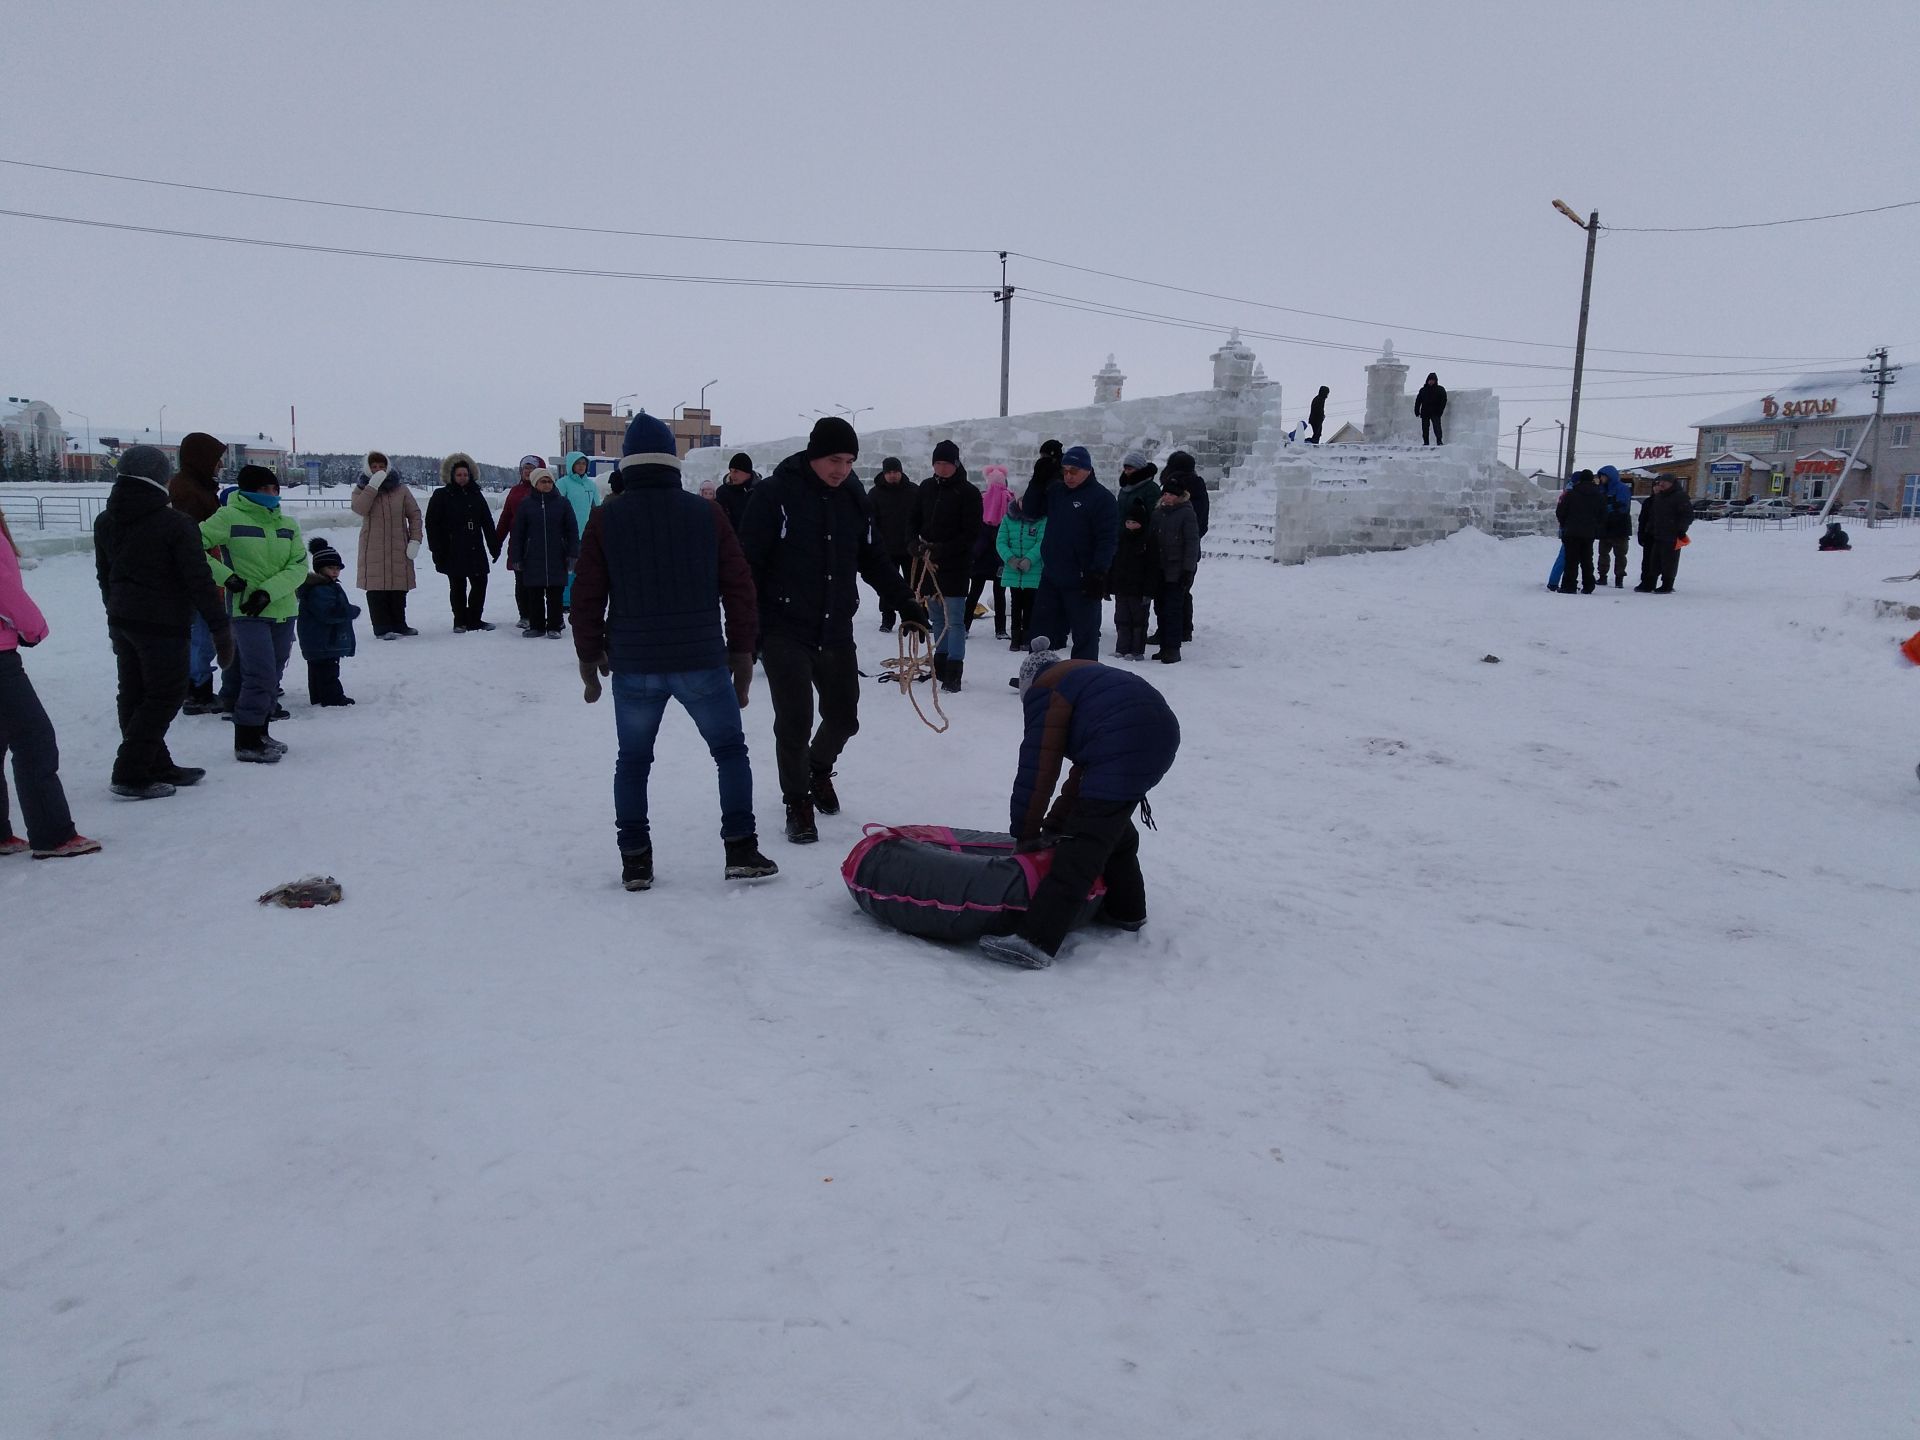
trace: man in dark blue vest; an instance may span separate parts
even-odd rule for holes
[[[684,490],[674,436],[666,424],[642,411],[627,427],[614,497],[591,513],[574,578],[572,625],[587,703],[601,696],[600,676],[611,674],[619,749],[614,780],[616,827],[625,889],[649,890],[654,873],[646,794],[656,738],[668,699],[676,700],[691,714],[717,765],[728,880],[772,876],[779,868],[758,850],[748,749],[739,712],[748,705],[758,624],[753,580],[737,538],[717,503]]]
[[[1041,578],[1034,603],[1030,634],[1071,639],[1071,658],[1097,661],[1108,578],[1117,550],[1120,528],[1119,504],[1114,495],[1098,482],[1087,448],[1075,444],[1061,456],[1061,478],[1042,488],[1030,486],[1024,503],[1029,518],[1048,521],[1042,548]]]

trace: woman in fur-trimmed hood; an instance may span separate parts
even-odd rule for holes
[[[441,460],[441,485],[429,499],[424,524],[428,547],[436,570],[447,577],[455,633],[493,628],[482,618],[489,574],[500,548],[492,511],[479,485],[479,468],[465,452],[453,452]]]
[[[368,608],[375,637],[417,634],[406,624],[405,597],[417,584],[413,562],[424,538],[424,525],[419,505],[381,451],[369,451],[364,472],[350,499],[351,510],[362,518],[355,582],[368,594]]]

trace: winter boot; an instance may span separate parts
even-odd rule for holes
[[[32,853],[32,859],[66,858],[96,853],[102,849],[100,842],[85,837],[77,833],[61,844],[49,849],[35,849]]]
[[[234,752],[236,760],[247,763],[270,764],[279,763],[282,751],[267,746],[265,742],[265,727],[245,725],[236,721],[234,727]]]
[[[120,798],[132,800],[144,800],[169,797],[175,794],[175,785],[159,780],[141,782],[115,782],[110,785],[111,793]]]
[[[0,858],[26,852],[29,848],[29,842],[24,839],[10,833],[4,836],[0,836]]]
[[[814,813],[814,807],[810,802],[804,801],[786,806],[785,836],[793,844],[809,844],[817,842],[819,838]]]
[[[622,852],[622,884],[624,889],[631,892],[649,891],[653,882],[653,858],[650,845],[647,849],[631,852]]]
[[[188,715],[200,715],[217,713],[220,708],[214,693],[211,679],[191,686],[188,698],[182,708],[182,713]]]
[[[1034,970],[1048,968],[1054,959],[1033,943],[1017,935],[986,935],[980,939],[979,946],[988,958],[1007,965]]]
[[[759,851],[755,834],[725,841],[726,860],[725,879],[756,879],[770,877],[779,874],[779,866]]]
[[[949,660],[943,682],[943,689],[950,693],[960,693],[963,687],[964,661]]]
[[[933,680],[944,688],[947,677],[948,663],[946,653],[937,651],[932,656]]]
[[[188,767],[174,764],[160,771],[160,778],[177,787],[190,787],[198,783],[206,774],[205,769],[200,767]]]
[[[1633,589],[1634,593],[1651,593],[1654,587],[1649,584],[1644,583],[1636,585]]]
[[[260,728],[261,743],[266,749],[274,751],[283,756],[289,752],[290,748],[286,743],[271,735],[269,725],[263,724]]]
[[[1164,664],[1173,664],[1180,663],[1182,657],[1178,646],[1163,646],[1160,651],[1155,654],[1153,658],[1157,661]]]
[[[811,772],[811,797],[813,808],[821,814],[833,816],[840,812],[840,802],[832,782],[835,771],[815,767]]]
[[[1103,904],[1093,917],[1091,924],[1122,930],[1130,933],[1140,931],[1146,924],[1148,919],[1143,915],[1137,918],[1122,918],[1111,913]]]

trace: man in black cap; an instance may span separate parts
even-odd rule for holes
[[[205,621],[222,668],[233,665],[234,652],[230,621],[210,569],[197,525],[169,502],[170,461],[157,446],[131,446],[118,460],[116,482],[93,532],[96,567],[118,671],[118,714],[123,740],[113,765],[111,792],[127,799],[161,798],[204,777],[203,768],[176,766],[166,746],[166,732],[188,694],[190,622],[195,612]]]
[[[859,485],[846,483],[858,454],[858,436],[845,418],[825,416],[814,425],[806,449],[786,458],[753,490],[739,535],[754,577],[761,617],[761,653],[773,704],[777,761],[786,815],[785,836],[796,844],[818,840],[815,813],[837,814],[840,806],[832,781],[836,759],[858,728],[859,671],[851,624],[859,605],[856,576],[863,577],[906,623],[925,627],[927,615],[875,539],[871,507]],[[820,714],[818,730],[814,730],[814,698],[817,690]]]
[[[911,549],[915,534],[914,525],[919,489],[908,481],[899,457],[889,456],[883,460],[880,472],[869,494],[875,522],[876,538],[891,563],[905,575],[910,573]],[[897,614],[882,600],[880,631],[890,633],[894,628]]]
[[[737,535],[743,522],[751,492],[759,477],[754,469],[751,457],[743,451],[731,456],[723,483],[714,496]]]

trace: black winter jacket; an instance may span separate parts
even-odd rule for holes
[[[1150,557],[1150,540],[1153,509],[1141,499],[1121,505],[1120,528],[1109,578],[1109,587],[1114,596],[1140,596],[1154,594],[1153,573],[1154,567]],[[1140,529],[1127,528],[1130,521],[1139,522]]]
[[[1183,576],[1196,572],[1199,561],[1199,533],[1197,517],[1190,501],[1173,505],[1163,504],[1155,507],[1149,532],[1150,562],[1156,569],[1157,578],[1166,582],[1179,582]]]
[[[744,520],[752,492],[760,478],[757,473],[753,473],[745,484],[736,486],[723,479],[716,489],[715,498],[737,535]]]
[[[1663,492],[1657,491],[1642,501],[1638,525],[1638,538],[1642,544],[1669,544],[1686,535],[1693,518],[1693,510],[1690,499],[1677,485]]]
[[[982,497],[962,465],[957,465],[954,475],[944,480],[931,476],[919,486],[914,519],[914,534],[928,546],[945,594],[962,594],[971,576],[974,553],[983,521]]]
[[[900,572],[875,541],[871,507],[863,490],[851,480],[832,488],[816,477],[803,450],[784,459],[768,478],[755,485],[739,536],[759,595],[762,634],[782,634],[815,648],[841,648],[853,645],[852,621],[860,606],[856,577],[865,578],[888,608],[920,610]]]
[[[499,552],[500,544],[493,515],[484,494],[473,483],[463,486],[448,483],[438,488],[431,496],[425,513],[425,534],[436,571],[451,576],[487,576]]]
[[[1200,535],[1204,537],[1208,531],[1210,516],[1210,496],[1204,481],[1197,473],[1191,464],[1177,464],[1171,459],[1161,478],[1163,483],[1177,475],[1183,477],[1187,483],[1189,501],[1195,513]]]
[[[564,586],[579,554],[579,528],[570,502],[555,489],[542,493],[536,488],[517,509],[510,539],[510,558],[517,570],[519,585],[534,588]]]
[[[1437,419],[1441,417],[1447,406],[1447,391],[1436,382],[1430,382],[1423,385],[1416,395],[1414,413],[1417,418]]]
[[[877,540],[884,552],[896,563],[906,561],[915,535],[914,521],[920,493],[919,487],[903,477],[897,484],[877,478],[867,493],[873,513]]]
[[[130,476],[117,479],[93,531],[97,578],[109,621],[127,630],[150,635],[185,636],[190,632],[192,615],[197,611],[215,636],[229,631],[230,625],[221,589],[214,584],[198,525],[172,504],[167,490],[144,479]]]
[[[1604,532],[1606,509],[1606,496],[1592,480],[1578,482],[1562,494],[1556,506],[1556,514],[1562,538],[1566,540],[1591,540],[1599,538]]]

